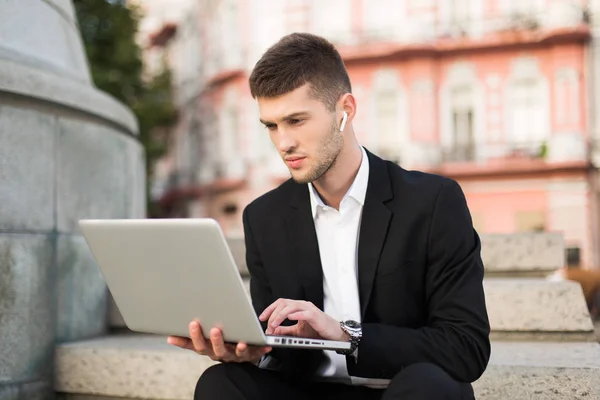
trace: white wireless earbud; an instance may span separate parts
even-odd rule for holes
[[[344,132],[342,131],[344,130],[348,115],[347,112],[344,111],[343,117],[340,128],[340,132]]]

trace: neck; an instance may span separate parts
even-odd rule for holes
[[[331,207],[338,209],[343,197],[348,191],[358,172],[362,161],[362,149],[354,139],[350,145],[343,147],[334,164],[321,178],[313,182],[315,188],[324,202]]]

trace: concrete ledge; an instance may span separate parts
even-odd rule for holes
[[[543,274],[549,271],[553,271],[563,266],[565,261],[564,240],[562,233],[546,232],[534,233],[496,234],[481,234],[482,247],[481,254],[487,273],[497,274],[508,273],[534,273]]]
[[[165,337],[132,334],[109,336],[92,340],[57,345],[55,364],[55,391],[64,393],[108,396],[115,397],[130,397],[146,399],[189,399],[193,397],[193,391],[197,380],[204,370],[214,363],[210,358],[200,356],[190,351],[183,350],[167,344]]]
[[[589,335],[592,339],[594,335],[594,329],[583,295],[581,287],[578,283],[567,281],[553,282],[542,279],[513,279],[492,278],[483,280],[488,313],[492,330],[496,333],[542,333],[547,335],[551,333],[563,334],[568,333]]]
[[[486,298],[486,303],[492,331],[491,340],[530,341],[596,341],[593,324],[586,305],[580,285],[570,281],[562,281],[554,282],[543,279],[527,278],[520,279],[490,278],[484,280],[484,287]],[[249,278],[244,278],[246,288],[249,294]]]
[[[565,260],[563,235],[560,233],[546,232],[538,233],[496,234],[481,234],[482,248],[481,254],[485,267],[486,274],[493,276],[544,276],[563,266]],[[242,275],[247,275],[248,271],[245,262],[245,246],[243,238],[228,238],[227,240],[235,260]]]
[[[491,359],[487,370],[484,374],[474,385],[477,398],[489,400],[522,399],[554,400],[587,398],[592,399],[600,398],[600,345],[596,343],[523,342],[493,342]]]
[[[59,345],[56,352],[55,389],[63,399],[98,399],[131,397],[145,399],[191,399],[197,379],[204,370],[214,363],[207,358],[167,345],[164,337],[132,334],[106,337],[98,339]],[[494,342],[492,346],[492,356],[487,372],[474,384],[478,399],[492,399],[525,398],[548,399],[598,398],[600,394],[600,346],[596,343],[533,343]]]

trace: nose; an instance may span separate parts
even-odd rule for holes
[[[294,149],[297,143],[291,134],[284,129],[280,128],[277,133],[278,138],[278,142],[277,147],[279,151],[283,153],[287,153]]]

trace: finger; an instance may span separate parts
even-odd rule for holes
[[[203,335],[201,329],[200,324],[196,321],[194,321],[189,324],[189,328],[191,340],[194,350],[201,354],[207,355],[211,355],[213,352],[210,347]]]
[[[222,332],[217,328],[213,328],[210,332],[210,338],[212,346],[212,351],[217,357],[222,359],[226,357],[231,355],[230,350],[226,347],[223,339]]]
[[[267,334],[272,334],[273,330],[278,326],[281,324],[275,324],[274,322],[277,318],[281,311],[287,307],[287,304],[282,302],[278,307],[273,310],[267,322]]]
[[[273,330],[272,326],[271,328],[272,319],[276,316],[279,311],[279,309],[285,307],[285,303],[281,302],[279,302],[277,306],[272,310],[271,310],[266,324],[267,328],[266,333],[268,334],[272,334]]]
[[[289,303],[282,307],[275,310],[271,315],[269,319],[268,325],[271,329],[275,329],[287,318],[289,314],[302,310],[302,305],[296,302],[292,303]]]
[[[313,326],[318,323],[319,318],[327,315],[324,312],[317,308],[313,303],[309,302],[303,302],[305,306],[300,310],[290,314],[286,317],[290,320],[305,321],[310,324],[309,325]]]
[[[314,316],[316,315],[312,312],[307,310],[301,310],[289,314],[287,317],[289,320],[300,321],[305,321],[309,323],[309,324],[314,321]]]
[[[182,348],[187,349],[194,350],[192,341],[188,338],[176,336],[168,336],[167,341],[169,344]]]
[[[279,326],[279,327],[275,329],[273,334],[279,336],[296,336],[296,332],[297,326],[295,325],[293,326]]]
[[[259,320],[263,321],[263,322],[267,320],[270,316],[274,309],[276,309],[284,299],[278,299],[270,305],[263,311],[259,317]]]
[[[269,320],[269,327],[276,329],[287,317],[289,320],[289,315],[302,311],[307,312],[313,312],[316,308],[313,303],[304,301],[288,301],[286,304],[287,308],[279,310],[277,309],[274,311]]]
[[[312,307],[312,303],[307,302],[303,301],[297,301],[287,300],[286,303],[282,303],[282,306],[273,311],[270,318],[268,323],[267,334],[273,334],[274,330],[277,329],[290,314],[303,310],[309,309]]]
[[[243,359],[247,358],[249,352],[249,348],[247,344],[243,342],[239,342],[241,343],[238,343],[235,349],[235,353],[237,357]]]

